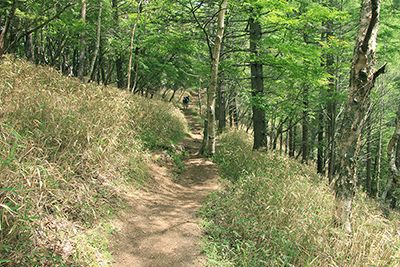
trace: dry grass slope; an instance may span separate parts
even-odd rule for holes
[[[207,221],[207,232],[213,241],[208,243],[206,250],[215,252],[211,261],[216,262],[215,266],[400,266],[400,234],[398,215],[393,213],[395,217],[390,220],[384,219],[377,208],[378,204],[366,198],[362,191],[357,192],[352,218],[354,231],[351,235],[344,235],[343,231],[333,226],[334,199],[332,190],[323,183],[313,167],[305,166],[290,158],[274,153],[263,153],[252,150],[251,137],[240,131],[231,131],[220,138],[220,147],[216,160],[222,168],[225,175],[231,181],[226,189],[211,196],[202,211]]]
[[[166,147],[180,139],[188,130],[183,115],[171,105],[161,101],[150,101],[113,88],[81,83],[78,79],[65,77],[52,68],[35,66],[23,60],[10,57],[3,57],[0,62],[0,244],[0,266],[67,266],[78,265],[101,266],[106,265],[110,260],[107,250],[106,235],[115,229],[106,219],[112,217],[123,205],[120,194],[147,183],[147,172],[145,163],[149,156],[147,148],[157,146]]]

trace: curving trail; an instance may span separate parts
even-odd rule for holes
[[[192,135],[181,142],[189,153],[183,161],[185,168],[175,179],[170,166],[160,166],[155,163],[150,165],[154,181],[153,187],[147,191],[137,191],[133,197],[128,197],[128,210],[119,218],[122,230],[116,234],[114,239],[113,254],[115,261],[112,266],[117,267],[121,266],[144,267],[173,267],[204,266],[205,258],[201,253],[200,237],[202,233],[196,217],[197,212],[204,202],[207,195],[218,189],[219,172],[215,164],[208,159],[196,154],[202,139],[201,133],[202,127],[193,118],[188,110],[184,110],[185,116],[191,128]]]

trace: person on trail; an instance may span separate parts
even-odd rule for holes
[[[186,109],[188,108],[189,98],[189,96],[188,96],[184,98],[183,101],[183,108]]]

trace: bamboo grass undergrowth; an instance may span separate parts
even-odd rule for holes
[[[188,131],[183,114],[172,105],[161,101],[150,101],[115,88],[82,83],[78,79],[66,77],[53,68],[33,65],[21,59],[5,56],[0,61],[0,257],[0,266],[108,266],[112,260],[107,247],[107,235],[119,228],[112,223],[115,216],[124,206],[123,195],[134,193],[135,188],[151,183],[146,163],[150,158],[149,147],[166,147],[182,138]]]
[[[209,256],[209,265],[214,266],[400,266],[400,234],[397,214],[393,212],[394,218],[388,220],[383,217],[376,202],[368,198],[359,189],[355,197],[352,221],[354,232],[350,235],[345,235],[342,229],[334,227],[334,191],[322,181],[314,167],[301,164],[293,159],[272,151],[265,153],[252,150],[252,138],[243,132],[233,130],[219,137],[220,145],[215,158],[222,171],[226,185],[224,189],[210,195],[201,212],[208,237],[205,241],[204,249]]]

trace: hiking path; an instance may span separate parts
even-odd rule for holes
[[[120,217],[118,223],[121,230],[115,234],[111,251],[114,259],[113,267],[197,267],[205,266],[206,258],[201,252],[201,240],[202,232],[199,219],[195,215],[204,203],[207,195],[214,191],[218,190],[218,184],[219,172],[215,163],[203,156],[197,153],[202,141],[202,126],[197,123],[188,109],[183,110],[190,127],[191,135],[180,142],[180,147],[184,146],[187,154],[182,161],[184,168],[177,176],[174,172],[172,164],[160,164],[160,161],[155,160],[150,164],[151,174],[154,181],[147,190],[138,189],[133,196],[127,196],[128,207]],[[189,108],[195,107],[189,104]]]

